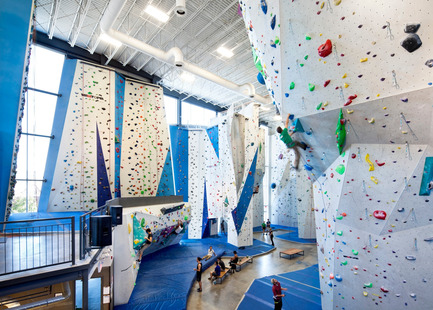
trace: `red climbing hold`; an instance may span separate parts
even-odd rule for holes
[[[326,80],[328,81],[325,81],[323,86],[325,87],[328,86],[331,80]]]
[[[381,210],[376,210],[373,212],[373,216],[378,219],[382,220],[386,220],[385,219],[387,215],[385,211]]]
[[[351,158],[354,159],[356,158],[356,154],[352,153]]]
[[[332,44],[331,40],[328,39],[325,43],[319,46],[318,51],[319,56],[323,57],[327,57],[328,55],[332,53]]]
[[[349,100],[353,100],[357,98],[357,97],[356,93],[355,95],[352,95],[348,97]]]
[[[376,159],[375,161],[378,166],[381,166],[385,165],[385,162],[381,163],[379,163]]]
[[[345,106],[347,106],[351,104],[352,102],[353,101],[349,99],[349,101],[348,99],[344,105]]]
[[[389,292],[389,290],[382,286],[381,288],[380,288],[382,292],[387,293]]]

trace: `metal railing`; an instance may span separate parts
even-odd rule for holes
[[[91,216],[102,215],[107,215],[109,208],[108,204],[103,206],[99,208],[86,213],[80,216],[79,225],[80,223],[80,233],[79,237],[80,239],[79,243],[80,247],[79,252],[80,250],[80,258],[81,260],[85,259],[86,254],[92,250],[91,240],[90,239],[91,233],[91,229],[90,220]]]
[[[75,265],[75,222],[74,217],[65,217],[61,218],[41,219],[1,222],[0,225],[3,229],[0,234],[0,275],[10,274],[30,270],[68,263]]]

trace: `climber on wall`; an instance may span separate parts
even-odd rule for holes
[[[293,116],[289,113],[286,120],[285,124],[285,128],[278,127],[276,131],[279,133],[280,137],[281,140],[285,143],[289,150],[293,149],[294,154],[295,158],[292,164],[292,168],[296,169],[298,168],[300,155],[298,150],[297,147],[301,147],[304,150],[306,150],[307,146],[304,142],[294,141],[291,136],[296,132],[292,131],[290,134],[288,128],[290,119],[293,119]]]

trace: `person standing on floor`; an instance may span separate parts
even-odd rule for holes
[[[264,235],[266,231],[266,225],[264,220],[262,224],[262,229],[263,233],[262,234]]]
[[[290,133],[288,132],[289,121],[291,114],[289,113],[286,120],[285,127],[283,130],[281,127],[278,127],[276,131],[280,134],[280,138],[286,145],[289,150],[292,148],[295,156],[294,160],[292,164],[292,168],[297,169],[298,169],[299,162],[300,156],[299,152],[297,148],[299,147],[303,149],[304,150],[306,150],[307,146],[304,142],[294,141],[291,136],[294,134],[294,131]]]
[[[274,237],[272,229],[270,227],[269,234],[271,241],[272,245],[275,246],[274,243],[273,239]]]
[[[199,285],[199,289],[198,287],[197,292],[202,292],[202,284],[201,280],[202,270],[202,264],[201,262],[202,258],[198,257],[197,258],[197,267],[193,270],[196,271],[196,279]]]
[[[275,278],[271,279],[271,283],[273,284],[272,290],[273,292],[273,296],[275,308],[273,309],[277,310],[281,310],[282,308],[282,297],[285,297],[285,294],[282,294],[281,290],[287,290],[287,288],[282,288],[280,284]]]

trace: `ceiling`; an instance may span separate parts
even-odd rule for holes
[[[184,59],[236,84],[252,83],[256,89],[256,93],[262,96],[268,96],[267,88],[258,82],[256,78],[258,72],[254,64],[246,28],[242,17],[238,15],[238,0],[186,0],[186,13],[183,17],[175,14],[176,0],[128,0],[113,27],[119,31],[167,52],[173,46],[179,47],[184,55]],[[35,0],[35,29],[47,34],[50,38],[54,37],[67,42],[71,45],[86,49],[91,53],[103,54],[108,58],[106,65],[110,65],[111,59],[161,78],[160,84],[171,90],[194,97],[224,108],[234,105],[239,108],[251,100],[214,83],[198,77],[191,81],[186,81],[180,77],[182,70],[126,46],[116,47],[100,39],[101,33],[99,23],[109,1],[101,0]],[[143,11],[149,3],[170,15],[166,23],[161,23]],[[227,59],[217,54],[216,49],[222,45],[233,51],[235,56]],[[275,110],[261,111],[261,121],[271,121]]]

